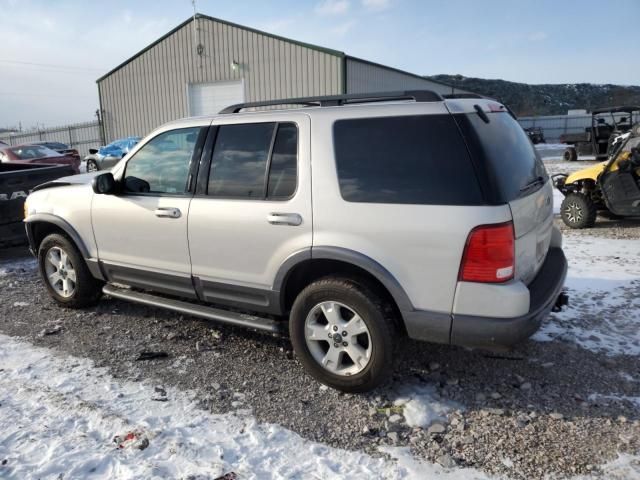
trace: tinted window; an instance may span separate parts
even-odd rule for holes
[[[276,135],[270,166],[267,197],[271,199],[282,199],[291,197],[296,190],[297,172],[297,128],[295,124],[291,123],[287,123],[278,125],[278,131]]]
[[[195,127],[170,131],[158,135],[142,147],[127,163],[125,173],[125,190],[129,192],[142,193],[169,193],[176,194],[185,193],[186,189],[190,162],[193,155],[200,128]]]
[[[334,129],[335,155],[341,193],[345,200],[355,202],[465,205],[482,203],[481,192],[467,150],[451,115],[436,115],[409,116],[343,120],[335,122]]]
[[[457,116],[464,135],[467,139],[473,156],[486,176],[488,188],[492,195],[499,195],[494,200],[499,203],[512,201],[522,195],[529,194],[536,190],[525,187],[540,177],[546,181],[547,175],[544,166],[535,148],[522,128],[507,112],[487,113],[489,124],[482,120],[478,114],[474,113]]]
[[[219,127],[213,156],[210,176],[208,186],[208,194],[216,196],[246,198],[264,198],[265,178],[268,157],[276,123],[257,123],[252,124],[226,125]]]
[[[16,147],[11,149],[11,152],[19,158],[19,159],[24,160],[34,159],[48,157],[54,157],[61,156],[59,153],[44,146],[38,145],[28,145],[30,146]]]

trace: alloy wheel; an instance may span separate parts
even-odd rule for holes
[[[308,348],[315,361],[330,373],[342,376],[348,376],[357,374],[364,370],[371,360],[372,344],[369,330],[365,322],[357,312],[350,307],[341,303],[332,301],[326,301],[320,303],[311,309],[305,321],[305,340]]]
[[[50,285],[58,295],[64,298],[68,298],[72,296],[76,289],[77,275],[74,267],[67,253],[61,248],[56,246],[49,249],[45,257],[45,266],[46,278]]]
[[[564,212],[567,219],[572,223],[577,223],[581,221],[583,217],[583,211],[581,206],[574,202],[570,202],[565,208]]]

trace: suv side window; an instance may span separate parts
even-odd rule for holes
[[[140,149],[127,163],[124,176],[124,191],[131,193],[153,193],[182,194],[186,192],[190,163],[201,127],[193,127],[164,132],[151,140]]]
[[[336,121],[334,125],[334,148],[340,191],[344,200],[351,202],[402,204],[461,205],[478,205],[483,203],[482,193],[467,148],[452,115],[428,115],[349,119]]]
[[[297,179],[297,126],[292,123],[254,123],[247,124],[221,125],[218,130],[209,177],[207,195],[216,197],[229,198],[282,200],[291,197],[295,191]]]

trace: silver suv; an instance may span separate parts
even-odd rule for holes
[[[32,251],[37,257],[44,284],[55,301],[66,307],[84,307],[97,301],[102,294],[238,326],[273,332],[288,331],[296,354],[309,373],[323,383],[345,391],[366,391],[381,383],[392,370],[394,339],[402,335],[425,341],[485,348],[509,346],[530,336],[562,296],[562,289],[567,267],[558,230],[553,226],[552,183],[526,134],[503,105],[483,98],[443,98],[431,91],[326,97],[243,104],[230,107],[216,116],[185,119],[165,124],[145,138],[109,172],[73,176],[40,186],[28,197],[25,222]]]

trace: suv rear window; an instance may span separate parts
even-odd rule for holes
[[[523,195],[531,194],[535,189],[526,188],[539,179],[546,181],[548,177],[544,166],[536,150],[521,126],[508,113],[502,112],[486,113],[489,122],[487,124],[477,113],[461,114],[455,115],[471,152],[474,161],[478,165],[480,174],[486,177],[480,181],[486,182],[491,203],[504,203],[509,202]]]
[[[334,125],[334,141],[336,164],[341,194],[346,201],[361,202],[403,204],[477,205],[483,203],[481,191],[466,147],[452,116],[448,114],[384,117],[338,120]]]

